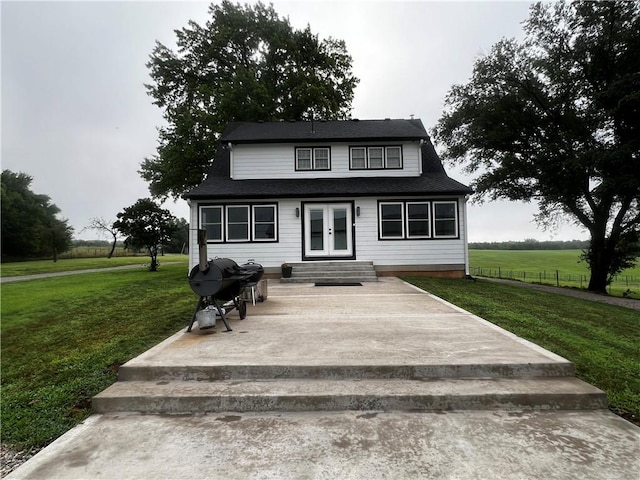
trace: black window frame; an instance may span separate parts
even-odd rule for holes
[[[295,147],[295,161],[294,163],[295,171],[299,172],[320,171],[331,171],[331,146],[306,146],[304,147]],[[311,163],[310,168],[299,168],[299,151],[306,150],[310,151],[310,157]],[[327,168],[318,168],[316,165],[316,151],[323,150],[327,152]]]
[[[399,144],[385,144],[381,145],[349,145],[349,170],[354,170],[358,171],[367,170],[401,170],[404,168],[403,145]],[[364,148],[365,156],[364,160],[365,166],[363,167],[353,167],[353,155],[352,153],[354,149],[360,150]],[[399,149],[400,156],[399,157],[399,166],[388,166],[388,149],[395,148]],[[370,157],[370,149],[381,149],[382,153],[382,159],[381,166],[372,167]]]
[[[254,243],[275,243],[279,242],[279,206],[277,202],[241,202],[237,203],[209,203],[199,205],[198,216],[198,222],[199,228],[206,228],[206,224],[203,223],[203,210],[213,208],[221,210],[221,239],[217,239],[207,238],[207,244],[231,244]],[[228,208],[243,207],[248,208],[248,238],[240,239],[229,239],[229,221]],[[274,229],[274,239],[262,238],[257,238],[255,232],[256,219],[255,210],[256,207],[273,207]]]
[[[408,199],[388,199],[378,200],[378,240],[383,241],[390,241],[425,240],[429,241],[438,240],[455,240],[460,239],[460,208],[458,199],[444,198],[422,198]],[[382,206],[388,204],[402,204],[402,236],[384,236],[382,224],[383,220],[382,215]],[[428,223],[429,227],[429,235],[410,235],[409,204],[427,204],[429,215]],[[455,229],[455,235],[436,235],[436,204],[453,204],[455,217],[442,219],[440,221],[454,221]]]

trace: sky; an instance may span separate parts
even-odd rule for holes
[[[100,239],[99,233],[84,228],[97,216],[112,222],[117,213],[149,194],[147,183],[139,176],[140,162],[156,153],[159,126],[163,125],[162,111],[154,105],[143,84],[151,82],[146,64],[157,40],[175,50],[175,30],[185,27],[191,19],[202,25],[209,19],[208,2],[102,2],[29,2],[0,1],[1,40],[1,168],[33,176],[32,192],[48,195],[75,230],[75,239]],[[430,131],[442,115],[445,98],[452,85],[468,82],[475,60],[488,52],[501,38],[523,38],[522,23],[528,16],[529,2],[395,1],[298,1],[273,2],[275,10],[298,30],[309,25],[316,35],[344,40],[353,60],[353,72],[361,80],[355,91],[352,113],[354,119],[419,118]],[[533,239],[543,240],[588,239],[587,232],[568,223],[552,231],[545,231],[534,222],[537,205],[502,201],[469,205],[469,241],[482,242]],[[189,219],[186,200],[169,200],[163,205],[178,217]],[[468,185],[473,179],[456,167],[445,166],[450,176]]]

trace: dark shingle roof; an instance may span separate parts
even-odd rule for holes
[[[230,157],[228,148],[223,147],[219,148],[216,158],[207,177],[203,183],[186,194],[184,198],[220,200],[230,199],[311,197],[360,196],[406,196],[429,195],[459,195],[472,193],[471,189],[447,176],[431,142],[427,139],[422,147],[423,175],[416,177],[365,177],[298,179],[263,179],[231,180],[229,172]]]
[[[277,122],[234,122],[228,125],[221,137],[222,143],[264,143],[313,141],[320,140],[324,141],[377,140],[381,141],[394,140],[413,140],[428,139],[427,133],[420,119],[402,120],[388,119],[386,120],[313,121]]]

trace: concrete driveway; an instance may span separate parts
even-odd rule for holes
[[[232,332],[225,332],[220,321],[215,330],[179,332],[121,368],[118,382],[93,399],[98,413],[42,451],[6,478],[257,479],[577,479],[636,479],[640,468],[640,429],[607,411],[604,393],[573,377],[573,366],[564,359],[392,277],[359,287],[320,287],[270,282],[267,302],[249,307],[248,317],[241,321],[235,312],[229,315]]]

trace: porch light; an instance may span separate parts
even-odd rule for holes
[[[296,217],[299,217],[300,215],[300,211],[299,207],[296,207],[295,209],[295,213]]]
[[[359,218],[360,214],[360,206],[357,206],[356,209],[356,214]]]

